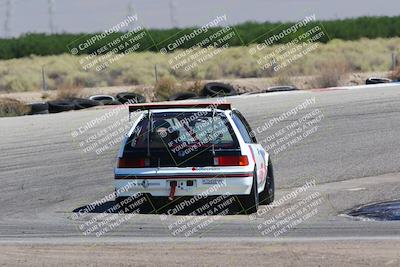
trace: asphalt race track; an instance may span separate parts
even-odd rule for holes
[[[318,116],[319,120],[302,129],[314,129],[280,151],[275,148],[270,150],[275,170],[276,200],[281,199],[303,185],[315,181],[315,185],[293,198],[267,209],[262,205],[257,215],[229,215],[218,218],[189,237],[198,240],[226,240],[230,239],[261,242],[279,240],[379,240],[400,240],[400,221],[378,221],[354,219],[344,214],[352,208],[369,203],[400,199],[400,85],[380,85],[295,92],[285,92],[231,97],[227,100],[242,112],[249,121],[254,130],[306,101],[312,101],[306,107],[263,130],[256,134],[257,139],[266,146],[274,141],[262,142],[282,129],[312,112],[310,120]],[[129,116],[125,109],[112,117],[100,122],[82,134],[74,132],[94,119],[111,112],[109,108],[54,114],[0,119],[0,242],[50,242],[59,243],[95,241],[120,243],[126,242],[179,241],[181,236],[173,233],[170,226],[186,216],[170,216],[163,218],[154,214],[136,214],[102,236],[84,235],[78,227],[94,217],[96,213],[77,219],[72,211],[96,201],[113,192],[113,168],[119,143],[98,154],[94,151],[84,152],[81,144],[90,136]],[[278,233],[276,228],[264,233],[266,220],[276,218],[275,224],[285,219],[278,214],[287,211],[286,216],[296,211],[296,203],[303,203],[312,194],[319,200],[303,221],[294,224]]]

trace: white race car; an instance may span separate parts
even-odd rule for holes
[[[119,149],[117,166],[115,170],[115,178],[116,200],[121,203],[125,198],[134,196],[139,193],[146,194],[150,197],[164,197],[172,201],[175,197],[204,195],[209,196],[217,196],[227,194],[237,196],[243,209],[249,214],[257,211],[259,204],[271,204],[274,199],[274,180],[272,164],[268,154],[256,140],[248,123],[238,110],[232,109],[230,104],[224,103],[199,103],[194,104],[141,104],[129,105],[129,112],[141,112]]]

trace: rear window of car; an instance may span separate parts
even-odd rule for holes
[[[213,145],[216,148],[238,148],[239,144],[231,126],[224,113],[218,111],[213,115],[211,111],[201,111],[197,112],[180,112],[152,113],[149,121],[146,113],[135,128],[127,143],[127,147],[132,148],[147,148],[149,143],[151,149],[166,148],[173,152],[186,148],[196,149],[209,147]]]

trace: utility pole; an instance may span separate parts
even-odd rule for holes
[[[45,65],[42,65],[42,89],[45,91],[47,91],[47,87],[46,76],[45,69]]]
[[[5,21],[4,22],[4,37],[6,38],[10,36],[10,29],[11,11],[12,7],[11,4],[11,0],[7,0],[6,3]]]
[[[154,69],[155,81],[156,85],[157,84],[159,79],[158,78],[158,72],[157,65],[154,65]]]
[[[50,33],[53,34],[55,33],[54,16],[53,18],[54,12],[54,0],[48,0],[48,9],[49,21],[49,25]]]
[[[396,54],[395,50],[393,50],[391,55],[392,61],[391,70],[395,70],[397,66],[397,52]]]
[[[169,4],[170,14],[170,18],[172,27],[177,28],[179,27],[178,21],[176,16],[177,14],[177,5],[175,0],[170,0]]]

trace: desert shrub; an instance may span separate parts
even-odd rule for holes
[[[186,88],[186,91],[195,92],[193,93],[200,94],[204,86],[204,82],[201,81],[201,80],[197,80],[193,82]]]
[[[43,94],[42,92],[41,99],[45,100],[49,98],[50,96],[50,94],[46,92],[44,92]]]
[[[313,86],[319,88],[335,87],[338,86],[340,81],[345,74],[349,72],[350,68],[349,63],[344,60],[333,60],[331,61],[326,61],[321,63],[319,67],[319,73],[314,79],[312,83]]]
[[[29,113],[30,112],[30,108],[24,103],[18,100],[9,98],[0,98],[0,117],[8,117],[25,115]]]
[[[156,83],[155,87],[155,91],[157,99],[162,101],[163,100],[167,100],[169,96],[170,96],[179,91],[180,89],[177,84],[176,80],[172,77],[168,76],[164,76]]]
[[[61,88],[57,89],[56,99],[62,99],[77,98],[82,97],[82,88],[80,87],[59,87]]]
[[[390,76],[391,79],[394,80],[400,80],[400,67],[397,67],[397,68],[393,70]]]
[[[21,75],[20,75],[11,74],[4,77],[0,85],[0,91],[12,92],[16,92],[33,91],[38,89],[38,84],[34,83],[30,80],[29,81],[29,77]]]

